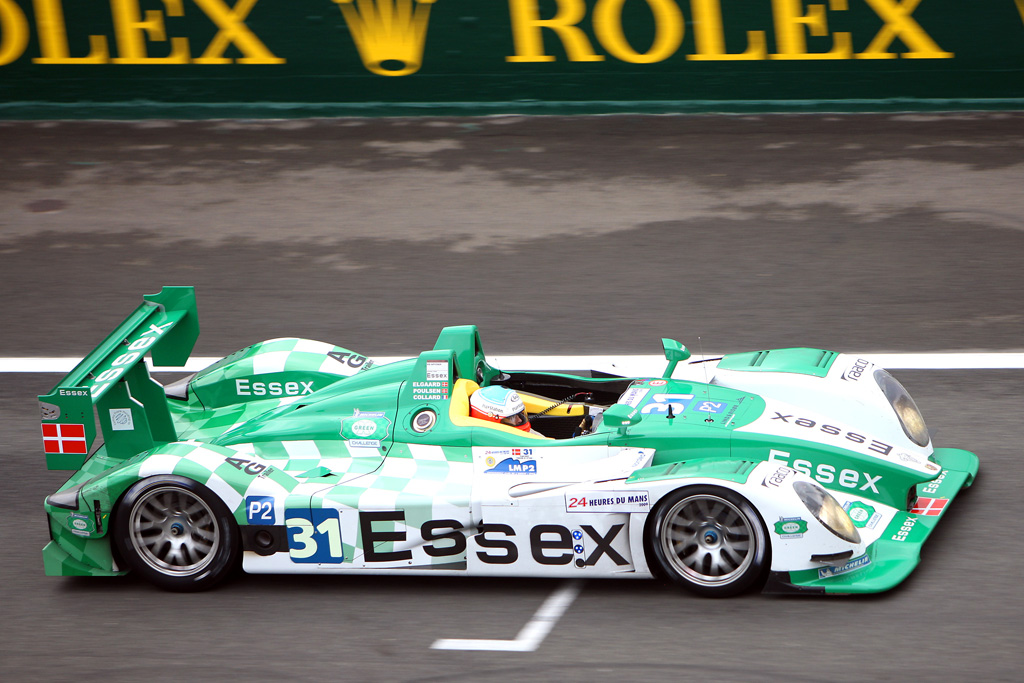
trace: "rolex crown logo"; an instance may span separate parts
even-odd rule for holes
[[[402,76],[414,73],[421,67],[430,9],[435,0],[333,0],[339,5],[365,67],[373,73],[388,76]]]

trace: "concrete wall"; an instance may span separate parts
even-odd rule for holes
[[[655,111],[730,111],[1024,108],[1024,0],[512,0],[0,0],[0,118],[276,116],[443,113]]]

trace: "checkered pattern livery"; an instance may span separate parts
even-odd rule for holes
[[[295,338],[274,339],[240,350],[192,377],[186,399],[168,397],[148,380],[140,358],[150,352],[159,364],[185,362],[199,332],[193,290],[167,287],[134,312],[50,394],[41,396],[44,446],[49,469],[79,469],[47,503],[51,540],[42,553],[48,575],[112,575],[122,573],[113,558],[110,530],[126,492],[147,478],[172,475],[202,484],[227,507],[242,531],[245,570],[256,572],[419,570],[457,574],[575,576],[578,569],[609,576],[648,575],[633,530],[617,536],[633,513],[644,515],[664,496],[687,483],[725,487],[750,500],[764,519],[801,518],[803,539],[788,547],[781,541],[772,546],[773,571],[782,585],[834,592],[876,592],[893,587],[915,566],[920,546],[958,493],[978,472],[977,456],[964,450],[934,449],[927,471],[881,459],[892,447],[862,438],[863,453],[835,440],[841,428],[824,426],[800,413],[774,415],[764,399],[732,385],[715,388],[724,421],[714,427],[663,417],[652,413],[643,428],[628,435],[608,417],[590,434],[562,442],[496,425],[468,423],[468,393],[453,403],[448,383],[465,388],[473,375],[486,385],[498,372],[486,365],[475,326],[446,327],[432,350],[363,375],[374,362],[339,346]],[[805,523],[806,508],[797,495],[764,482],[777,466],[764,458],[797,455],[772,449],[791,423],[812,455],[829,459],[838,485],[840,503],[887,507],[888,522],[858,524],[864,543],[854,543],[852,563],[823,577],[810,559],[820,547],[833,554],[837,537],[819,524]],[[595,562],[572,562],[572,553],[584,530],[601,549],[589,548]],[[646,383],[673,391],[699,392],[663,377]],[[105,444],[88,457],[97,414]],[[906,490],[913,483],[924,495],[905,513]],[[597,508],[578,509],[581,494],[598,497]],[[132,422],[114,425],[111,416],[131,410]],[[702,458],[689,462],[694,449],[679,442],[691,437]],[[761,376],[737,371],[744,386]],[[490,534],[504,534],[509,545],[497,546]],[[633,508],[632,492],[650,504]],[[475,550],[508,548],[506,556]],[[652,465],[655,449],[666,456]]]
[[[248,347],[226,357],[197,374],[192,381],[190,399],[194,407],[201,402],[208,407],[226,405],[237,401],[258,399],[262,396],[304,395],[323,388],[337,380],[368,369],[373,366],[373,361],[341,347],[317,341],[295,338],[283,338],[264,342]],[[285,388],[290,382],[293,386]]]
[[[347,562],[360,561],[363,553],[361,530],[355,523],[358,511],[382,511],[403,510],[404,522],[392,522],[390,527],[382,525],[381,530],[405,532],[407,544],[401,549],[390,541],[376,545],[375,550],[384,554],[412,546],[414,566],[451,565],[453,557],[432,558],[423,553],[416,543],[421,525],[430,520],[452,519],[468,527],[473,468],[468,449],[403,444],[394,446],[380,468],[364,476],[353,478],[314,497],[313,507],[335,508],[342,511],[344,556]]]
[[[297,397],[267,399],[203,411],[181,407],[180,404],[172,404],[172,418],[180,440],[192,439],[201,440],[212,439],[231,430],[272,409],[295,402]]]
[[[405,510],[405,525],[412,534],[429,519],[468,520],[473,467],[468,449],[399,444],[394,447],[386,460],[377,449],[349,448],[343,441],[293,441],[223,447],[191,441],[168,444],[124,463],[113,463],[98,453],[74,479],[85,481],[90,471],[107,472],[103,487],[83,491],[84,499],[98,501],[105,520],[120,494],[138,480],[164,474],[184,476],[207,486],[230,508],[239,524],[248,524],[244,500],[251,496],[270,496],[274,502],[275,519],[282,523],[287,508],[311,506],[347,510]],[[72,533],[68,524],[68,512],[51,514],[51,531],[70,560],[59,572],[108,574],[113,567],[107,538],[100,538],[104,530],[87,536]],[[347,562],[361,557],[359,531],[353,520],[344,547]],[[423,564],[451,564],[452,558],[423,558]],[[117,487],[107,487],[110,478],[124,483]],[[385,544],[377,549],[386,553],[392,544]]]
[[[52,515],[49,520],[51,535],[55,542],[50,544],[48,548],[53,547],[60,552],[53,552],[52,557],[58,561],[60,567],[55,574],[48,560],[46,568],[47,574],[67,576],[111,575],[121,573],[114,570],[110,544],[107,538],[90,538],[73,534],[66,526],[64,522],[70,515]],[[109,514],[104,514],[100,517],[105,526],[109,519]]]

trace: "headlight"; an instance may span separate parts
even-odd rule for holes
[[[874,374],[875,381],[885,395],[897,416],[906,435],[916,444],[923,447],[929,444],[929,434],[923,418],[917,406],[905,388],[889,373],[883,369],[877,369]]]
[[[801,481],[796,481],[793,486],[796,493],[813,516],[834,534],[843,540],[850,543],[859,544],[861,540],[859,533],[847,513],[832,496],[821,487],[813,483]]]

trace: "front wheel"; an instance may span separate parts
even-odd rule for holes
[[[210,489],[192,480],[175,476],[156,476],[139,482],[128,490],[119,504],[114,518],[114,539],[121,556],[129,566],[158,587],[174,591],[196,591],[208,589],[223,579],[233,568],[238,555],[239,535],[236,523],[224,504]]]
[[[682,489],[670,494],[661,502],[648,523],[646,537],[648,556],[656,560],[652,564],[668,579],[697,594],[712,597],[732,596],[750,588],[763,577],[768,564],[768,549],[767,536],[760,518],[748,501],[728,489],[707,486]]]

